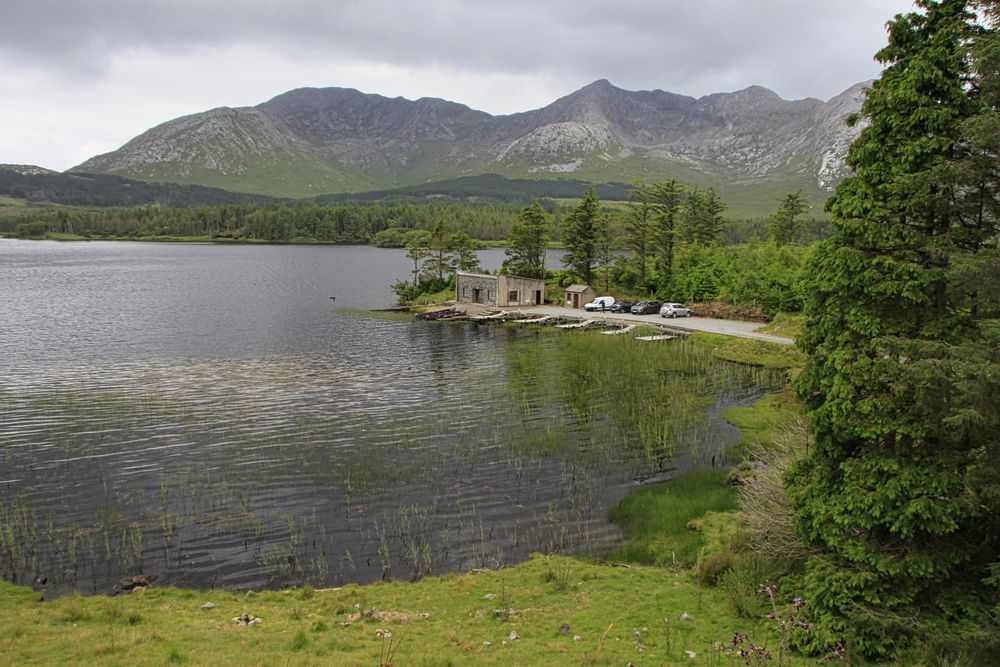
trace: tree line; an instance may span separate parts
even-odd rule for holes
[[[406,247],[401,235],[413,230],[433,231],[442,220],[449,230],[466,232],[473,238],[485,241],[502,241],[509,237],[521,207],[500,203],[439,202],[401,203],[376,202],[328,205],[275,203],[265,204],[243,204],[178,208],[147,206],[127,208],[81,209],[67,208],[0,217],[0,233],[15,233],[19,226],[26,235],[69,234],[95,238],[190,237],[221,240],[283,242],[314,242],[348,244],[374,244],[386,247]],[[725,243],[740,243],[771,238],[770,220],[760,219],[736,220],[724,219],[719,240]],[[563,230],[562,220],[573,208],[550,200],[539,200],[538,205],[551,219],[550,241],[560,243]],[[822,220],[806,220],[799,240],[814,240],[830,236],[829,224]],[[615,207],[604,212],[616,218],[622,211]]]
[[[13,232],[21,225],[33,225],[34,232],[78,235],[97,238],[118,238],[163,236],[275,242],[317,242],[341,244],[368,244],[381,231],[392,228],[433,230],[441,221],[449,228],[483,240],[504,239],[517,212],[516,207],[500,204],[471,205],[430,203],[389,205],[377,204],[293,205],[284,204],[220,206],[174,209],[151,206],[123,209],[79,210],[61,210],[0,218],[0,231]]]
[[[576,281],[592,284],[603,292],[613,291],[619,296],[649,297],[685,301],[723,301],[744,314],[768,317],[782,311],[797,312],[803,305],[802,272],[814,246],[803,242],[810,234],[803,216],[809,207],[799,193],[790,193],[778,202],[771,218],[742,226],[755,231],[749,242],[731,243],[732,222],[724,218],[726,204],[712,189],[704,190],[670,179],[654,184],[637,183],[631,186],[626,206],[603,207],[592,187],[574,207],[547,208],[539,201],[516,212],[506,234],[506,259],[500,271],[525,277],[542,278],[564,286]],[[478,266],[459,258],[476,244],[469,233],[441,218],[432,230],[393,226],[376,233],[371,241],[377,246],[404,248],[414,264],[410,278],[393,286],[403,302],[446,290],[456,270],[476,270]],[[545,267],[545,253],[555,242],[565,248],[564,267]]]

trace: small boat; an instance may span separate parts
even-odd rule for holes
[[[507,315],[506,311],[500,311],[490,311],[480,315],[472,316],[468,319],[475,322],[490,321],[502,319]]]
[[[636,325],[624,325],[626,326],[619,327],[606,331],[599,332],[603,335],[619,335],[627,333],[634,329]]]
[[[669,334],[664,334],[660,335],[640,336],[636,336],[636,340],[645,341],[652,341],[671,340],[677,338],[677,336]]]
[[[447,308],[423,313],[417,315],[418,319],[431,320],[445,319],[459,315],[464,315],[465,311],[459,311],[454,308]]]

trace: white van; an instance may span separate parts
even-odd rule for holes
[[[605,311],[610,309],[615,302],[614,296],[602,296],[594,299],[592,302],[585,304],[584,309],[587,311]]]

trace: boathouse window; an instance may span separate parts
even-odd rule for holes
[[[508,303],[514,303],[514,304],[518,303],[518,290],[513,290],[508,292]]]
[[[463,299],[468,299],[469,294],[469,290],[468,286],[463,286],[462,295]]]

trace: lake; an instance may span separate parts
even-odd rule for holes
[[[106,593],[123,576],[154,572],[168,585],[238,589],[396,579],[516,562],[534,551],[567,553],[603,549],[620,536],[607,519],[608,508],[638,484],[667,478],[677,470],[716,464],[737,432],[720,417],[725,406],[745,404],[781,383],[773,373],[716,360],[699,345],[678,340],[666,344],[548,329],[418,321],[408,315],[367,313],[394,301],[389,285],[407,277],[411,264],[402,250],[320,246],[237,246],[111,242],[61,243],[0,240],[0,575],[22,584],[45,578],[48,590]],[[504,251],[481,252],[485,267],[498,268]]]

